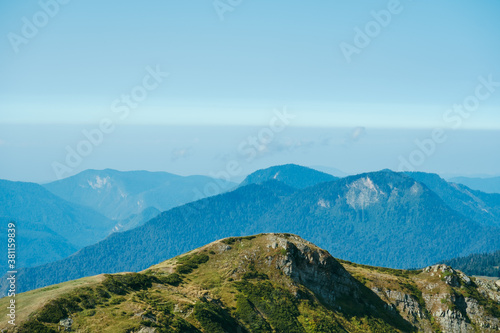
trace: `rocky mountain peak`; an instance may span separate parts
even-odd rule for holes
[[[453,287],[460,287],[462,284],[468,286],[472,285],[472,281],[467,275],[460,271],[454,269],[444,264],[439,264],[427,267],[423,271],[430,274],[432,276],[436,275],[440,278],[447,284]]]
[[[298,236],[286,234],[268,234],[266,236],[269,242],[268,247],[283,249],[280,255],[276,258],[275,267],[296,282],[305,286],[328,303],[333,304],[336,297],[345,296],[357,288],[354,280],[338,261],[331,256],[328,252],[319,248],[313,244],[304,240]]]

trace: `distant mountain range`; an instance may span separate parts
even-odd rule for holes
[[[496,226],[500,226],[500,194],[493,193],[493,194],[473,190],[461,184],[449,183],[435,174],[431,174],[419,172],[412,172],[406,174],[424,184],[433,191],[451,208],[465,216],[481,224]]]
[[[162,211],[206,196],[205,185],[210,184],[218,184],[211,187],[221,191],[226,191],[237,184],[202,176],[183,177],[163,172],[150,172],[142,171],[124,172],[108,170],[88,170],[74,176],[42,186],[34,183],[18,182],[0,180],[0,220],[5,221],[16,221],[20,253],[19,252],[17,267],[31,267],[65,258],[83,247],[93,244],[105,238],[113,232],[125,231],[141,225],[157,215]],[[0,226],[1,235],[6,235],[6,223]],[[0,269],[8,263],[0,262]]]
[[[338,178],[326,173],[318,171],[313,169],[292,164],[286,164],[272,167],[256,171],[245,178],[239,186],[245,186],[251,184],[261,184],[271,180],[275,180],[297,189],[301,189],[315,185],[319,183],[334,181],[340,178]]]
[[[500,193],[500,177],[479,178],[479,177],[456,177],[448,179],[451,182],[462,184],[472,189],[480,191],[487,193]]]
[[[126,273],[94,276],[17,295],[16,304],[22,304],[17,310],[15,332],[23,333],[68,331],[103,332],[255,333],[412,332],[441,332],[445,333],[468,332],[488,333],[500,331],[500,283],[471,277],[446,265],[436,265],[418,270],[398,270],[362,265],[333,258],[327,251],[295,235],[273,233],[221,239],[151,267],[139,273]],[[8,323],[9,297],[0,300],[0,330],[14,333],[14,328]]]
[[[223,180],[217,180],[204,176],[181,176],[164,172],[132,171],[126,172],[106,169],[104,170],[86,170],[74,176],[43,185],[48,190],[67,201],[90,207],[110,219],[119,220],[128,218],[132,215],[141,213],[144,209],[152,207],[159,211],[164,211],[183,204],[226,191],[237,185]],[[209,192],[204,189],[210,184],[215,184]],[[215,193],[212,189],[216,189]]]
[[[77,251],[80,248],[73,244],[67,239],[46,226],[42,223],[32,222],[16,219],[0,217],[0,233],[5,241],[7,238],[7,231],[9,222],[14,222],[15,228],[17,232],[16,237],[16,242],[18,257],[16,261],[18,267],[32,267],[59,260],[65,258]],[[4,272],[8,271],[8,262],[5,260],[0,262],[0,270]]]
[[[41,224],[67,239],[77,246],[85,246],[105,237],[110,231],[114,225],[113,221],[90,209],[81,205],[69,202],[51,193],[41,186],[37,184],[31,183],[15,182],[0,180],[0,216],[7,218]]]
[[[329,174],[339,178],[348,177],[346,176],[352,175],[336,168],[327,166],[317,165],[311,165],[313,166],[309,166],[309,168]]]
[[[246,179],[249,184],[232,191],[177,207],[162,213],[138,228],[113,235],[94,245],[84,248],[74,255],[60,261],[24,270],[19,275],[19,285],[26,290],[85,276],[106,272],[137,271],[184,252],[223,237],[270,232],[289,232],[310,239],[337,257],[365,264],[402,268],[421,267],[454,257],[500,249],[500,231],[494,218],[484,220],[480,212],[485,206],[494,211],[496,198],[470,191],[471,197],[465,188],[450,185],[434,175],[396,173],[389,170],[358,175],[324,182],[322,176],[315,179],[316,185],[304,188],[304,183],[297,175],[301,173],[298,167],[285,166],[257,172]],[[481,199],[488,206],[470,202],[473,197]],[[311,174],[311,169],[303,168],[304,174]],[[288,185],[278,180],[278,176],[286,180]]]
[[[149,207],[137,214],[133,214],[126,218],[121,220],[115,221],[117,222],[114,228],[113,227],[113,232],[121,232],[133,229],[141,225],[155,217],[161,212],[157,209],[153,207]]]

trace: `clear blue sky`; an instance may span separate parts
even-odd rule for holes
[[[49,171],[42,172],[16,166],[34,145],[20,143],[4,129],[33,124],[26,139],[44,145],[43,152],[59,160],[64,157],[64,146],[78,143],[80,131],[71,134],[61,130],[59,141],[44,140],[47,129],[56,124],[70,124],[77,128],[92,127],[105,117],[115,119],[117,125],[183,125],[194,142],[200,127],[189,126],[240,125],[265,126],[276,108],[286,107],[298,116],[290,126],[300,128],[342,128],[348,132],[358,127],[369,129],[390,129],[450,127],[442,118],[446,110],[475,92],[479,76],[500,81],[500,3],[496,1],[400,1],[400,12],[392,15],[390,23],[375,34],[370,43],[347,61],[340,48],[341,43],[354,44],[355,28],[365,29],[366,24],[374,20],[371,13],[387,9],[390,1],[285,1],[243,0],[221,20],[211,1],[163,0],[135,1],[72,1],[59,7],[58,12],[15,52],[9,39],[15,34],[22,36],[24,16],[31,22],[41,9],[39,1],[4,1],[0,3],[0,124],[0,154],[13,159],[10,165],[2,164],[0,178],[23,179],[51,179],[54,175]],[[118,119],[111,109],[112,102],[142,82],[148,67],[158,66],[170,75],[125,119]],[[500,87],[469,117],[460,124],[460,130],[500,130]],[[191,168],[180,167],[174,158],[157,165],[145,164],[141,168],[208,173],[201,165],[203,156],[192,153]],[[104,157],[97,158],[97,148],[75,172],[83,168],[113,164]],[[470,164],[463,173],[500,173],[500,168],[489,165],[487,160],[481,171]],[[390,158],[377,160],[372,167],[391,167],[403,149]],[[431,165],[439,172],[452,172],[453,166],[424,164],[421,169],[431,171]],[[192,144],[179,142],[166,148],[170,155]],[[128,161],[124,155],[119,158],[123,170],[142,166]],[[242,140],[235,135],[214,135],[224,142]],[[359,165],[347,163],[344,168],[359,171]],[[209,156],[227,153],[212,147]],[[294,157],[294,161],[306,165],[309,160]],[[121,134],[139,140],[132,131]],[[296,131],[294,140],[301,141],[301,133]],[[286,157],[267,161],[286,162]],[[337,166],[335,161],[321,163]],[[463,149],[474,151],[472,144]],[[489,150],[498,148],[490,142]]]

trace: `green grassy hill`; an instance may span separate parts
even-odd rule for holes
[[[161,263],[139,273],[103,275],[72,281],[17,295],[17,332],[55,332],[66,329],[76,332],[328,332],[455,332],[466,331],[493,332],[500,330],[500,290],[494,282],[471,278],[442,264],[416,271],[398,270],[360,265],[335,259],[326,251],[296,236],[289,234],[261,234],[256,236],[223,239]],[[7,322],[6,309],[7,297],[0,300],[0,327],[14,332]]]

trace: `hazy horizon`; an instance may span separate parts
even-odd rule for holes
[[[396,0],[361,3],[346,2],[254,1],[233,2],[230,11],[214,7],[212,2],[200,3],[164,1],[133,2],[63,1],[4,2],[0,6],[1,55],[0,114],[0,178],[42,182],[69,176],[86,169],[158,170],[181,174],[208,174],[221,172],[230,160],[239,160],[243,174],[276,164],[322,165],[353,173],[399,167],[447,175],[500,175],[500,79],[498,2],[460,3],[449,0],[436,3]],[[68,163],[66,159],[76,151],[81,155]]]
[[[290,127],[274,135],[269,143],[259,142],[258,133],[268,127],[242,126],[196,127],[127,125],[117,128],[113,134],[94,147],[90,155],[84,156],[79,164],[60,178],[65,178],[87,169],[101,169],[163,171],[181,175],[216,175],[224,171],[230,161],[236,161],[241,168],[232,181],[237,181],[253,171],[275,165],[293,163],[305,166],[322,166],[335,168],[350,174],[389,169],[398,171],[401,156],[406,159],[416,148],[415,139],[425,141],[432,130],[396,130],[361,128],[312,128]],[[81,140],[82,130],[93,130],[93,125],[0,125],[0,131],[12,139],[0,145],[4,159],[11,162],[0,164],[0,178],[19,181],[47,182],[59,179],[52,166],[54,161],[66,165],[67,147],[76,151],[76,146]],[[449,132],[447,141],[436,146],[436,151],[414,170],[437,173],[443,176],[494,176],[499,175],[496,153],[485,154],[484,149],[494,152],[500,141],[500,133],[496,131],[464,130]],[[262,150],[254,149],[251,140],[254,136]],[[485,162],[481,164],[465,156],[475,156]]]

